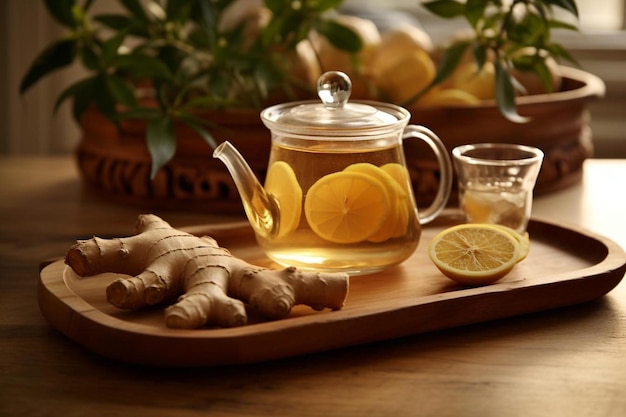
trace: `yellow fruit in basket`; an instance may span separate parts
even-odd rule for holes
[[[492,62],[486,62],[479,71],[477,65],[472,61],[462,63],[452,76],[451,87],[468,92],[478,99],[486,100],[495,98],[495,68]]]
[[[352,84],[352,98],[370,98],[369,89],[363,72],[364,67],[359,66],[359,63],[365,63],[370,61],[372,55],[380,43],[381,39],[380,33],[374,22],[368,19],[350,15],[338,15],[331,18],[336,22],[351,29],[360,37],[362,44],[362,49],[355,56],[334,46],[324,37],[314,32],[310,38],[319,59],[322,71],[341,71],[347,74],[351,78]]]
[[[429,92],[422,97],[420,99],[416,104],[417,107],[452,107],[475,106],[480,104],[481,100],[470,93],[459,89],[449,88],[443,89],[435,89]]]
[[[520,243],[512,234],[505,230],[492,225],[478,224],[462,224],[445,229],[434,237],[429,244],[429,256],[437,268],[446,276],[460,283],[468,285],[483,285],[495,282],[509,273],[520,260]]]
[[[374,84],[386,98],[397,104],[401,104],[409,100],[415,95],[426,87],[434,79],[436,72],[436,68],[434,62],[426,51],[416,49],[403,54],[396,60],[388,62],[379,62],[376,67],[372,67],[372,73]]]
[[[224,9],[218,24],[218,32],[221,33],[231,31],[240,27],[243,28],[244,43],[247,47],[259,36],[259,32],[266,26],[271,19],[273,13],[268,8],[264,6],[263,2],[253,2],[235,1],[228,4]]]
[[[317,81],[322,73],[321,68],[314,49],[309,41],[300,41],[296,46],[294,50],[286,51],[284,58],[285,70],[289,72],[290,76],[299,81],[298,85],[294,85],[289,91],[282,89],[274,89],[268,98],[268,102],[277,103],[301,99],[302,100],[309,98],[312,90],[313,92],[317,87]]]
[[[358,172],[340,171],[322,177],[314,183],[308,191],[305,200],[304,208],[307,221],[312,230],[321,238],[336,243],[346,244],[365,241],[379,230],[387,218],[390,208],[388,193],[384,185],[377,179],[369,175]]]
[[[313,89],[316,87],[317,81],[322,73],[321,68],[314,49],[308,41],[301,41],[296,46],[293,57],[291,59],[292,69],[291,67],[292,75],[303,81]]]
[[[429,35],[421,29],[413,25],[405,24],[389,30],[382,34],[380,44],[373,53],[368,64],[371,69],[379,68],[391,62],[398,60],[402,55],[414,50],[422,50],[429,53],[433,48],[433,44]]]
[[[303,194],[294,172],[290,165],[283,161],[277,161],[272,164],[268,170],[264,186],[265,189],[276,198],[280,209],[280,224],[277,237],[281,237],[293,231],[298,227],[300,220],[302,208],[302,200]]]
[[[357,163],[349,166],[344,169],[345,172],[359,172],[370,176],[380,181],[384,186],[390,205],[389,213],[381,226],[376,233],[366,239],[373,242],[382,242],[391,238],[398,233],[404,234],[408,221],[408,212],[406,206],[407,202],[405,196],[405,192],[391,175],[380,168],[370,163]]]

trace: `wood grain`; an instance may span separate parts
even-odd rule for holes
[[[593,301],[534,313],[305,355],[252,364],[210,367],[167,368],[138,365],[110,359],[77,344],[50,325],[38,308],[39,261],[63,255],[77,238],[96,236],[117,236],[133,233],[132,226],[138,214],[148,212],[149,208],[116,204],[84,190],[71,156],[0,157],[0,416],[29,416],[98,417],[107,416],[166,417],[247,416],[348,417],[395,416],[618,417],[626,416],[626,283],[623,279],[609,294]],[[582,228],[607,236],[626,248],[626,199],[621,198],[619,186],[626,177],[626,160],[587,160],[582,181],[570,188],[534,199],[533,214],[575,230]],[[181,206],[180,210],[152,211],[178,227],[239,221],[240,216],[218,216],[205,212],[189,212]],[[592,249],[589,258],[584,258],[587,249],[572,243],[566,251],[582,254],[583,264],[595,264],[599,251]],[[565,267],[556,259],[552,270]]]
[[[532,220],[529,229],[532,249],[527,259],[497,284],[473,288],[460,286],[444,277],[427,258],[427,242],[443,228],[458,223],[458,218],[448,216],[423,230],[421,247],[413,256],[399,266],[371,275],[351,277],[350,292],[346,306],[342,310],[318,312],[298,305],[286,319],[266,322],[252,316],[251,323],[243,327],[187,330],[173,330],[165,327],[161,307],[135,312],[118,310],[105,300],[106,287],[120,275],[109,273],[82,279],[60,260],[42,269],[39,291],[41,313],[59,330],[88,349],[117,360],[155,366],[200,366],[250,363],[300,355],[486,321],[589,301],[604,295],[619,283],[626,269],[626,253],[609,239],[580,230],[573,230],[554,224]],[[195,228],[196,233],[210,235],[235,255],[250,262],[269,267],[273,266],[256,244],[249,225],[236,224],[231,227]]]

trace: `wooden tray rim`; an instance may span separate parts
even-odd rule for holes
[[[589,295],[592,300],[607,293],[620,283],[626,269],[626,252],[613,240],[585,229],[551,221],[533,218],[531,222],[570,231],[596,241],[606,247],[607,255],[600,263],[581,269],[559,273],[550,277],[530,278],[518,281],[497,283],[488,286],[460,289],[451,292],[421,296],[414,300],[395,303],[392,307],[368,308],[364,315],[364,307],[335,311],[329,314],[311,315],[292,317],[287,320],[270,321],[232,328],[184,330],[180,329],[165,329],[168,334],[156,334],[153,326],[119,319],[97,309],[71,290],[64,282],[63,274],[66,267],[62,259],[48,264],[41,269],[38,292],[38,298],[41,311],[53,326],[76,342],[106,356],[135,363],[142,362],[139,357],[121,357],[81,338],[81,336],[65,330],[62,320],[74,320],[73,314],[77,313],[85,320],[114,334],[123,339],[127,336],[139,335],[160,340],[170,339],[179,340],[183,343],[200,340],[204,343],[223,341],[235,342],[250,339],[271,337],[278,333],[304,330],[308,327],[325,326],[335,323],[367,320],[372,317],[381,316],[438,302],[452,303],[457,300],[475,297],[485,297],[548,286],[557,286],[561,283],[594,278],[612,278],[599,293]],[[188,365],[215,365],[263,361],[282,357],[281,353],[264,355],[260,353],[258,358],[246,358],[244,353],[241,359],[214,360],[188,359],[188,364],[183,360],[178,363],[155,363],[154,359],[146,358],[149,364],[169,366]],[[196,226],[185,229],[191,233],[195,231],[245,229],[248,223],[237,222],[211,226]],[[310,352],[296,352],[297,355],[340,347],[330,344],[327,349],[311,348]],[[54,313],[49,303],[54,303],[61,307],[62,313]],[[387,337],[370,339],[364,342],[387,339]],[[433,330],[447,327],[434,326]],[[414,332],[423,333],[431,330]],[[401,337],[405,334],[390,337]],[[566,303],[561,306],[573,304]]]

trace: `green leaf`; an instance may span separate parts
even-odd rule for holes
[[[464,13],[468,21],[472,27],[477,27],[479,22],[483,19],[485,15],[485,11],[489,3],[489,0],[468,0],[466,4]]]
[[[105,79],[110,96],[114,98],[116,102],[121,104],[127,107],[135,107],[137,103],[133,88],[126,82],[120,78],[116,76],[112,75],[106,75]]]
[[[93,48],[92,45],[86,45],[80,49],[80,58],[82,63],[85,68],[91,71],[96,71],[100,69],[100,59],[98,55]]]
[[[436,0],[430,2],[422,3],[422,5],[434,14],[440,17],[447,18],[453,18],[465,15],[465,5],[461,3],[454,0]]]
[[[439,84],[446,80],[454,71],[458,66],[466,51],[471,46],[471,41],[456,41],[447,47],[444,51],[437,68],[437,72],[433,80],[424,88],[399,105],[408,106],[417,100],[434,86]]]
[[[343,2],[343,0],[319,0],[315,3],[316,5],[315,10],[318,12],[323,12],[329,10],[338,8]]]
[[[542,83],[547,92],[551,92],[553,87],[552,82],[552,73],[546,63],[545,57],[538,53],[534,55],[524,55],[517,57],[512,61],[513,67],[517,70],[528,73],[537,77]],[[516,89],[520,90],[517,86]]]
[[[563,29],[567,30],[578,31],[578,27],[575,25],[566,22],[555,20],[549,20],[548,24],[550,29]]]
[[[77,42],[72,39],[64,39],[51,44],[40,53],[30,67],[20,84],[20,93],[22,94],[43,77],[54,71],[69,65],[72,63],[76,55],[77,47]]]
[[[539,15],[528,13],[522,21],[517,24],[510,24],[506,26],[506,32],[508,39],[518,44],[523,45],[535,46],[540,44],[540,41],[546,36],[547,24]]]
[[[526,95],[528,92],[525,86],[518,80],[514,77],[510,75],[510,79],[513,86],[514,90],[524,95]]]
[[[442,56],[437,69],[437,73],[434,79],[431,83],[431,85],[436,85],[447,79],[454,71],[458,66],[462,59],[466,51],[471,45],[471,41],[457,41],[449,46],[444,52]]]
[[[100,111],[109,119],[113,119],[115,115],[115,100],[109,89],[107,78],[106,74],[98,74],[94,79],[92,95],[95,103]]]
[[[357,53],[362,47],[362,40],[353,30],[332,20],[323,20],[317,27],[318,32],[327,38],[331,44],[340,49],[352,53]]]
[[[103,14],[94,16],[94,21],[98,22],[109,28],[116,30],[121,30],[128,29],[132,24],[133,20],[129,16],[118,14]]]
[[[222,97],[226,97],[230,89],[230,75],[222,72],[216,72],[209,77],[207,84],[209,90],[213,95]],[[214,101],[214,97],[204,96],[206,97],[196,97],[192,98],[190,104],[194,105],[197,100],[198,104],[203,107],[210,107],[210,103]]]
[[[149,23],[124,15],[114,14],[103,14],[92,17],[95,21],[103,25],[116,31],[126,30],[128,34],[144,38],[149,38],[151,35],[148,27]]]
[[[73,9],[75,6],[75,0],[45,0],[45,4],[50,15],[57,21],[63,25],[72,29],[78,27],[78,23],[74,17]]]
[[[550,69],[546,64],[545,60],[537,60],[534,64],[533,69],[533,73],[537,75],[540,79],[544,87],[548,93],[553,92],[552,73]]]
[[[185,22],[189,18],[189,14],[193,4],[196,0],[168,0],[166,6],[166,15],[168,21],[178,21]]]
[[[73,115],[76,121],[80,121],[80,117],[88,105],[80,100],[87,97],[93,92],[93,76],[79,81],[69,86],[60,94],[55,103],[53,113],[56,113],[64,101],[71,98],[74,98]]]
[[[140,0],[119,0],[130,13],[138,20],[142,22],[148,22],[149,20]]]
[[[526,123],[531,120],[518,114],[515,100],[516,96],[511,77],[508,71],[500,61],[495,62],[496,76],[496,98],[498,107],[502,115],[512,122],[519,123]]]
[[[206,35],[202,38],[205,38],[210,46],[216,45],[217,39],[216,30],[217,24],[217,17],[214,10],[211,6],[211,3],[206,1],[195,2],[190,13],[190,17],[195,23],[196,21],[198,28]]]
[[[556,43],[552,43],[544,47],[555,59],[563,59],[580,68],[580,63],[561,45]]]
[[[127,35],[127,30],[123,30],[115,34],[116,35],[111,38],[104,43],[102,50],[102,65],[106,68],[111,64],[118,54],[119,48],[123,43]]]
[[[278,15],[284,12],[286,8],[289,8],[289,3],[284,0],[265,0],[264,3],[267,8],[275,15]]]
[[[117,55],[111,63],[111,65],[120,69],[129,71],[137,78],[150,78],[171,79],[172,75],[171,71],[161,59],[145,55],[132,53],[130,54],[125,54]]]
[[[149,121],[147,127],[146,136],[147,144],[151,157],[152,162],[151,167],[151,179],[154,179],[157,171],[167,164],[173,157],[176,151],[176,140],[174,123],[168,115],[163,116]]]
[[[95,81],[95,77],[91,77],[88,79],[84,80],[84,85],[81,85],[80,88],[76,89],[74,93],[73,100],[73,113],[74,119],[79,123],[82,115],[87,108],[94,103],[93,93],[94,89]]]
[[[193,130],[213,149],[217,148],[217,144],[213,136],[202,126],[202,122],[197,120],[192,117],[185,117],[180,119],[189,127]]]
[[[310,29],[310,25],[306,19],[306,15],[299,11],[294,10],[288,7],[283,11],[273,16],[269,23],[263,30],[261,38],[261,46],[267,49],[278,43],[285,44],[290,47],[295,46],[300,40],[304,38]],[[319,31],[333,31],[333,28],[324,27],[330,21],[322,20],[317,22],[320,27]],[[344,32],[335,36],[338,38],[344,35],[350,37],[345,41],[349,43],[354,36]],[[340,25],[335,22],[330,22],[331,25]],[[239,33],[244,28],[240,26]],[[241,35],[246,36],[242,32]],[[337,29],[342,31],[342,28]]]
[[[521,54],[513,57],[511,61],[512,66],[516,69],[521,71],[528,72],[533,70],[533,67],[536,60],[541,59],[538,54]]]
[[[498,35],[501,35],[500,31],[502,26],[505,19],[503,13],[498,12],[483,16],[483,19],[481,23],[482,27],[480,28],[475,27],[474,29],[483,36],[487,35],[486,38],[497,38]]]
[[[578,11],[577,6],[575,0],[546,0],[547,3],[561,8],[571,13],[575,16],[578,17]]]
[[[488,50],[487,46],[481,43],[477,43],[479,44],[474,45],[473,49],[472,49],[474,61],[476,65],[479,70],[482,69],[487,59],[487,50]]]

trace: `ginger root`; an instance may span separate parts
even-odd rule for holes
[[[174,304],[165,309],[165,324],[171,328],[197,328],[210,324],[224,327],[243,326],[248,321],[244,302],[258,311],[262,316],[272,319],[278,319],[287,316],[294,305],[305,304],[317,310],[342,308],[348,293],[348,275],[343,273],[323,273],[299,271],[294,266],[281,270],[268,269],[253,265],[233,256],[227,249],[220,247],[214,239],[206,236],[200,237],[172,228],[167,222],[154,215],[139,215],[136,227],[136,235],[122,238],[107,239],[95,238],[77,241],[68,251],[65,261],[81,278],[107,272],[118,273],[132,276],[115,280],[106,289],[107,301],[119,308],[134,310],[147,306],[174,300]]]

